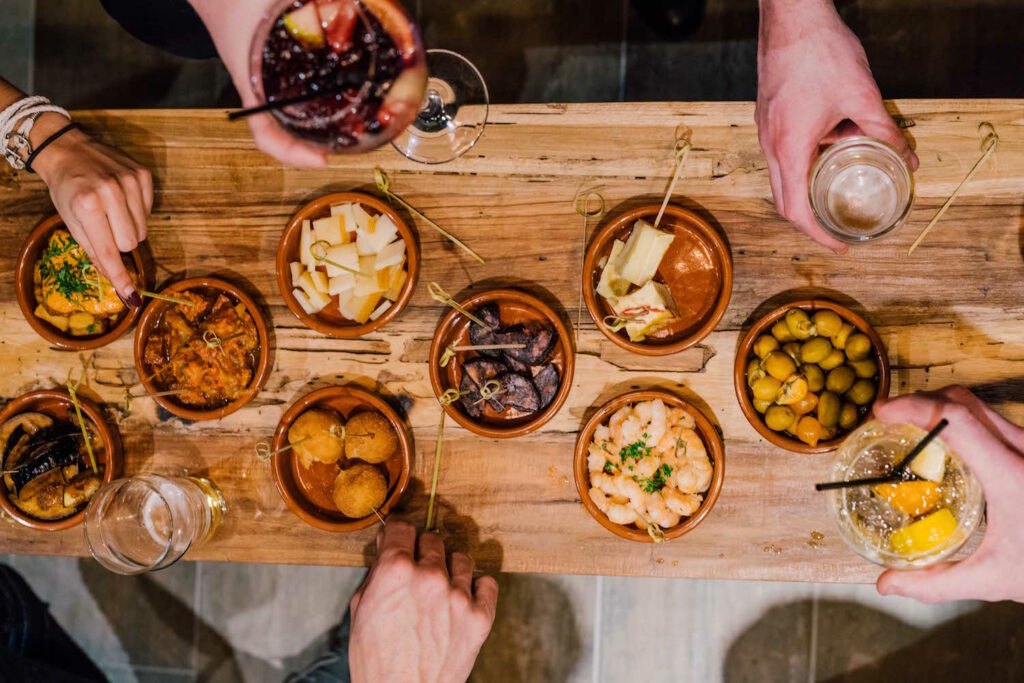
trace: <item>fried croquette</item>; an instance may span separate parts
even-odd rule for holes
[[[345,454],[347,458],[358,459],[370,463],[381,463],[392,457],[398,449],[398,439],[392,426],[386,418],[380,412],[362,412],[351,417],[346,425]]]
[[[351,467],[341,470],[335,479],[333,501],[341,513],[350,518],[359,519],[369,516],[384,503],[387,492],[387,480],[380,470],[373,466],[365,463],[356,463]]]
[[[338,462],[344,455],[344,445],[341,438],[343,422],[335,412],[313,408],[299,415],[288,430],[288,438],[302,467],[309,468],[314,461],[330,464]]]

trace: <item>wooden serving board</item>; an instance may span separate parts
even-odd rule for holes
[[[916,177],[917,202],[909,223],[889,238],[839,257],[799,235],[775,213],[750,103],[707,103],[496,106],[481,142],[462,159],[437,168],[410,163],[389,147],[361,156],[337,157],[329,170],[288,170],[255,149],[245,124],[228,124],[222,111],[95,111],[77,115],[87,128],[152,168],[157,189],[149,242],[166,278],[181,272],[226,276],[262,296],[273,324],[274,369],[265,389],[251,405],[219,422],[186,424],[140,399],[129,416],[116,406],[122,382],[135,380],[129,336],[92,354],[91,395],[107,402],[125,440],[125,472],[204,473],[222,486],[229,508],[226,524],[213,542],[190,553],[192,559],[350,565],[369,563],[376,529],[345,535],[316,531],[289,512],[273,487],[268,466],[253,459],[254,442],[270,438],[280,415],[299,396],[325,385],[353,382],[384,394],[405,410],[414,432],[416,456],[405,511],[422,525],[440,409],[429,386],[426,362],[430,339],[445,310],[428,297],[425,284],[433,279],[453,294],[514,285],[534,292],[575,320],[584,242],[571,199],[581,185],[601,184],[611,213],[658,199],[668,183],[675,130],[681,122],[692,129],[694,148],[674,200],[699,212],[726,235],[736,267],[732,301],[719,328],[697,347],[662,359],[631,355],[602,338],[584,311],[573,390],[561,412],[537,434],[503,442],[479,438],[448,421],[440,480],[441,524],[452,547],[469,551],[485,570],[823,581],[872,581],[879,571],[843,546],[811,484],[826,478],[829,458],[792,455],[763,442],[741,414],[732,387],[733,354],[742,328],[785,299],[825,295],[852,306],[877,328],[893,365],[893,394],[964,382],[1016,422],[1024,422],[1024,105],[1024,101],[901,101],[890,106],[904,118],[922,161]],[[335,190],[373,190],[373,167],[389,171],[393,190],[479,251],[488,262],[480,266],[417,220],[422,257],[420,284],[407,311],[380,332],[352,341],[330,339],[302,327],[285,307],[277,289],[273,264],[279,235],[288,218],[307,200]],[[668,388],[691,400],[722,428],[725,438],[726,481],[718,505],[697,531],[657,547],[620,540],[602,529],[582,508],[571,476],[575,435],[593,409],[629,388]],[[14,300],[13,273],[21,241],[35,223],[53,212],[45,187],[35,176],[0,169],[0,325],[0,396],[9,399],[31,389],[57,386],[89,356],[55,351],[30,329]],[[980,121],[992,121],[1001,137],[998,150],[911,259],[907,247],[978,157]],[[0,525],[0,552],[86,554],[81,528],[49,535],[10,525]]]

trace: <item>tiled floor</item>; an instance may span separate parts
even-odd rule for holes
[[[964,603],[925,606],[909,600],[879,597],[871,586],[642,579],[548,575],[503,575],[497,622],[470,680],[474,683],[788,683],[878,683],[900,681],[1013,683],[1024,680],[1024,605]],[[111,575],[90,560],[20,556],[0,558],[20,570],[64,626],[115,682],[275,683],[325,650],[351,595],[363,578],[364,570],[291,566],[184,563],[148,576],[128,578]]]
[[[591,577],[502,575],[498,620],[471,679],[477,683],[679,682],[683,683],[947,681],[1024,681],[1024,606],[961,603],[935,607],[877,595],[870,586],[650,580]],[[7,558],[51,606],[55,615],[116,683],[269,682],[306,663],[326,647],[363,570],[184,563],[150,576],[127,578],[110,575],[88,560],[23,557]],[[493,101],[568,101],[752,99],[756,93],[756,3],[752,0],[408,0],[429,46],[460,50],[476,62],[486,77]],[[92,0],[0,0],[0,73],[22,87],[49,95],[70,107],[219,106],[237,101],[226,72],[217,61],[197,62],[172,58],[131,38]],[[863,40],[882,91],[889,97],[1024,96],[1024,52],[1019,49],[1024,0],[963,0],[944,4],[921,0],[839,0],[839,10]]]

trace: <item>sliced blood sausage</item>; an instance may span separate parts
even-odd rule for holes
[[[541,364],[551,352],[557,340],[555,332],[552,326],[538,321],[516,324],[506,328],[503,335],[506,343],[525,344],[525,348],[511,349],[504,349],[505,358],[513,358],[521,364],[527,366],[533,366]]]
[[[477,356],[462,363],[461,367],[465,380],[467,376],[472,382],[472,389],[477,391],[477,395],[473,400],[479,400],[479,390],[489,380],[493,379],[503,372],[507,372],[508,368],[503,362],[481,356]],[[488,401],[491,408],[497,412],[503,412],[506,408],[497,396]],[[460,384],[460,390],[464,390],[465,382]]]
[[[483,403],[479,402],[480,397],[479,388],[473,381],[468,374],[464,374],[460,383],[460,392],[462,395],[459,400],[463,408],[470,417],[474,419],[480,419],[483,414]]]
[[[557,394],[560,387],[560,376],[558,370],[554,364],[549,363],[543,366],[533,377],[533,381],[538,391],[540,402],[540,408],[543,409],[550,405]]]
[[[493,328],[493,332],[473,322],[470,323],[469,337],[472,345],[488,345],[504,343],[500,332],[501,320],[498,306],[494,303],[488,303],[480,306],[473,310],[473,314]],[[483,355],[494,358],[499,358],[501,354],[500,350],[489,349],[477,351]]]
[[[500,397],[505,404],[526,413],[536,412],[540,407],[540,400],[538,392],[532,381],[522,374],[511,372],[500,374],[496,379],[500,384]]]

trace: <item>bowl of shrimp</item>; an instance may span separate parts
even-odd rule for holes
[[[666,391],[648,390],[627,393],[606,403],[587,421],[577,441],[574,459],[575,482],[584,507],[604,527],[616,535],[636,542],[658,542],[674,539],[694,529],[707,516],[718,499],[724,478],[724,445],[718,431],[700,411],[679,397]]]

